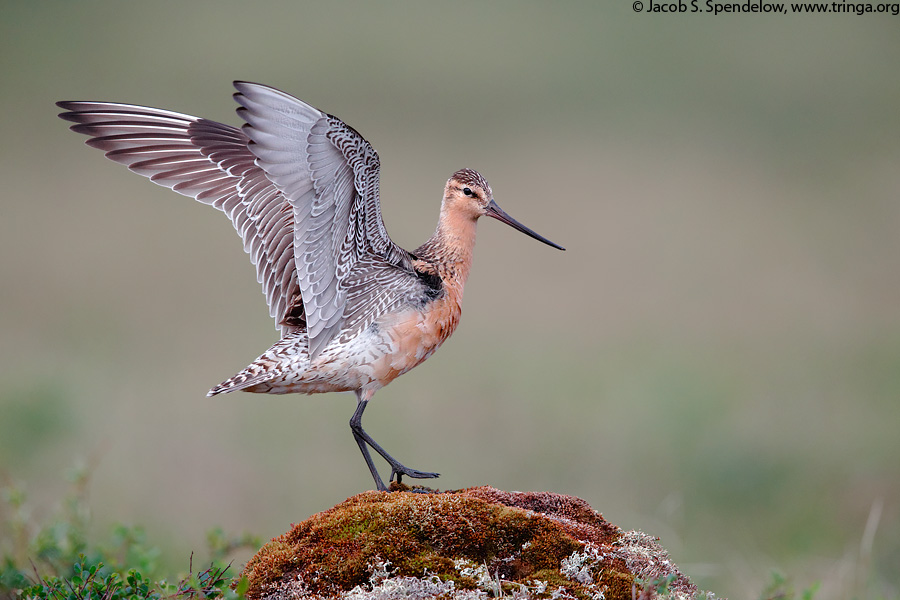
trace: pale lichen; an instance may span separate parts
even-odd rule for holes
[[[605,595],[600,586],[602,575],[602,562],[605,556],[594,544],[586,544],[582,551],[576,551],[561,561],[560,572],[567,578],[580,583],[584,586],[586,592],[591,596],[592,600],[605,600]]]
[[[628,600],[638,595],[642,598],[693,598],[697,589],[681,574],[655,539],[639,532],[625,532],[607,522],[583,500],[557,494],[505,492],[488,487],[430,494],[365,492],[295,526],[292,530],[268,543],[244,568],[250,584],[248,600],[417,600],[427,598],[470,600],[505,597],[515,600]]]

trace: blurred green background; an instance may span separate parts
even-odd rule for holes
[[[61,494],[64,471],[80,459],[95,465],[90,500],[97,528],[119,521],[145,524],[172,564],[182,568],[212,526],[268,537],[373,485],[347,425],[355,403],[353,394],[275,397],[241,394],[205,399],[206,390],[246,365],[276,339],[253,269],[225,216],[144,180],[102,157],[56,118],[55,100],[112,100],[157,106],[237,124],[230,81],[243,78],[276,86],[352,123],[381,153],[384,219],[395,241],[411,249],[432,233],[445,179],[466,165],[486,174],[501,207],[569,251],[559,253],[491,220],[482,224],[461,327],[435,357],[379,393],[366,415],[367,430],[408,466],[440,472],[443,489],[486,484],[513,490],[548,490],[582,497],[614,523],[658,535],[679,565],[703,587],[732,598],[757,597],[777,568],[801,587],[821,582],[818,598],[897,597],[900,579],[900,20],[887,15],[635,15],[629,2],[362,3],[358,2],[5,2],[0,4],[0,91],[3,140],[0,155],[0,478],[25,482],[45,512]]]

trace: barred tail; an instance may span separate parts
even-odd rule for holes
[[[290,332],[237,374],[211,389],[208,393],[208,397],[240,390],[251,392],[283,394],[297,391],[289,386],[279,385],[284,383],[286,378],[299,377],[309,365],[308,360],[302,361],[295,360],[298,355],[306,355],[307,339],[305,331]]]
[[[211,397],[220,394],[243,390],[265,382],[272,378],[273,374],[269,372],[259,372],[257,365],[251,365],[244,370],[214,387],[207,393],[207,397]]]

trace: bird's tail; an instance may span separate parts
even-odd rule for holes
[[[242,390],[250,392],[287,393],[297,391],[288,387],[276,385],[279,381],[283,384],[284,369],[293,370],[300,369],[305,363],[308,367],[308,361],[298,363],[291,358],[306,351],[307,338],[305,331],[294,331],[287,334],[254,361],[237,374],[211,389],[208,393],[207,397]]]
[[[272,378],[272,374],[268,372],[260,372],[253,367],[256,365],[251,365],[244,370],[214,387],[208,392],[207,397],[214,396],[220,394],[243,390],[253,391],[247,389],[263,383]]]

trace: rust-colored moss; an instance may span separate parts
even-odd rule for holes
[[[453,492],[425,494],[406,491],[362,493],[306,520],[264,546],[243,570],[249,581],[248,597],[254,600],[298,582],[311,594],[333,595],[368,583],[375,562],[389,561],[393,575],[419,577],[432,574],[464,588],[474,588],[478,581],[462,574],[454,561],[465,560],[476,567],[483,567],[512,591],[518,584],[533,586],[535,580],[548,582],[548,594],[561,586],[577,597],[590,598],[590,591],[582,584],[565,578],[559,569],[562,560],[589,545],[611,547],[622,533],[580,499],[548,493],[509,493],[489,488],[475,488]],[[604,574],[599,582],[607,598],[630,598],[633,575],[628,572],[623,561],[612,554],[593,569]]]
[[[635,581],[634,575],[626,572],[611,570],[604,570],[601,579],[601,586],[604,592],[604,595],[607,600],[633,600],[634,596],[633,592],[633,588]]]

